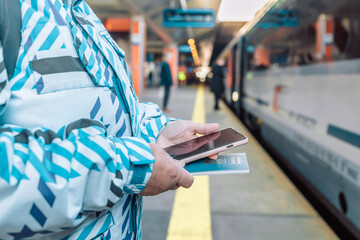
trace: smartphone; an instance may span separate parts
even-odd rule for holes
[[[177,144],[168,147],[164,149],[170,156],[177,160],[181,160],[187,163],[203,158],[207,157],[214,154],[242,145],[248,142],[248,138],[232,128],[227,128],[205,135]]]

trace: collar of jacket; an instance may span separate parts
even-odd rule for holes
[[[68,7],[71,7],[73,5],[78,4],[84,0],[62,0],[63,4]]]

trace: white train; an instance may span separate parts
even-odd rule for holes
[[[279,0],[269,2],[257,15],[256,19],[243,27],[238,34],[229,44],[220,56],[227,59],[226,101],[251,129],[258,131],[263,139],[275,150],[312,185],[325,201],[338,215],[347,219],[352,227],[354,236],[359,235],[360,223],[360,14],[360,0]]]

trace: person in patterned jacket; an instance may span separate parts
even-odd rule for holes
[[[3,49],[0,41],[0,227],[0,239],[141,239],[142,196],[158,194],[168,190],[191,186],[193,179],[180,162],[173,159],[162,149],[166,146],[195,137],[197,133],[204,134],[217,130],[219,124],[202,124],[166,118],[157,105],[149,103],[139,103],[134,91],[124,53],[115,43],[89,6],[82,0],[19,0],[21,9],[21,43],[14,73],[9,77],[4,64]]]

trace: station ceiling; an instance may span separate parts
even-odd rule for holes
[[[189,38],[194,38],[201,49],[201,46],[209,46],[209,40],[211,41],[211,45],[220,48],[225,46],[244,23],[239,22],[229,23],[217,23],[216,28],[164,28],[162,25],[162,13],[165,8],[181,8],[185,7],[190,8],[211,8],[215,9],[217,14],[221,0],[138,0],[87,0],[87,2],[92,8],[99,18],[103,20],[110,17],[129,17],[135,14],[140,14],[145,17],[147,24],[147,48],[155,51],[163,48],[166,43],[159,37],[158,31],[160,31],[171,38],[172,42],[179,44],[185,44]],[[202,41],[206,41],[208,44],[201,44]],[[215,53],[222,50],[216,49]]]

